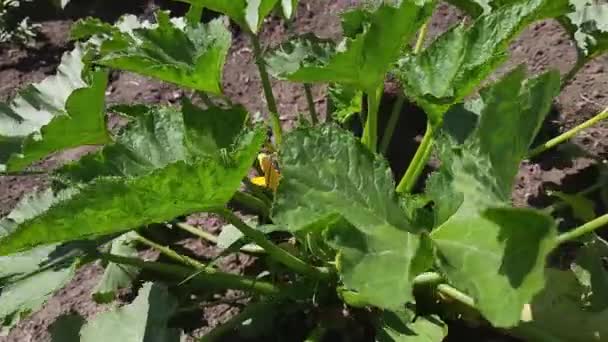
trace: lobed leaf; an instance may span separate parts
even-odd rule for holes
[[[107,71],[88,71],[83,58],[84,52],[79,44],[75,49],[64,54],[56,75],[50,76],[39,83],[31,85],[20,91],[18,95],[8,103],[0,105],[0,172],[8,171],[13,172],[20,171],[32,163],[54,152],[82,145],[104,144],[110,141],[106,128],[104,101],[107,82]]]
[[[348,84],[363,90],[374,89],[383,82],[386,73],[398,57],[402,49],[413,36],[421,25],[430,15],[434,6],[434,1],[425,2],[421,4],[413,0],[404,0],[397,4],[393,5],[386,3],[379,6],[373,12],[362,9],[357,9],[346,14],[347,24],[345,28],[347,36],[352,35],[340,44],[330,58],[326,55],[330,50],[326,48],[322,50],[318,49],[318,45],[309,43],[297,45],[293,50],[293,56],[289,56],[290,61],[299,61],[299,69],[292,68],[296,63],[291,63],[289,69],[282,70],[281,76],[291,81],[308,83],[323,82]],[[303,46],[314,54],[305,55],[306,50]]]
[[[442,342],[447,335],[448,327],[438,316],[417,316],[412,312],[405,310],[396,312],[386,311],[382,314],[381,323],[376,334],[375,341],[378,342]]]
[[[181,337],[180,331],[168,327],[169,320],[177,308],[177,301],[172,297],[164,286],[147,282],[140,290],[138,295],[132,303],[108,312],[101,313],[95,318],[84,325],[80,332],[82,342],[120,341],[125,342],[179,342]]]
[[[345,123],[354,115],[361,112],[363,99],[363,92],[352,87],[336,84],[334,84],[329,86],[327,90],[328,102],[328,111],[335,121],[341,124]]]
[[[514,1],[508,6],[504,6],[486,15],[479,16],[471,26],[458,25],[437,38],[426,50],[417,55],[409,54],[400,60],[397,73],[403,84],[405,93],[424,109],[432,123],[439,125],[446,111],[454,104],[460,102],[467,96],[507,58],[509,42],[527,25],[543,16],[550,0],[530,0],[528,1]]]
[[[577,49],[589,59],[608,51],[608,3],[600,3],[599,1],[587,0],[569,0],[570,4],[574,7],[574,11],[562,17],[560,21],[573,38],[577,45]]]
[[[113,27],[100,22],[96,19],[87,19],[76,23],[72,30],[72,37],[79,39],[94,35],[94,42],[99,45],[96,63],[117,69],[129,71],[200,91],[221,95],[221,78],[226,56],[231,43],[231,35],[221,19],[216,19],[207,24],[186,25],[184,18],[170,19],[168,13],[160,11],[156,15],[156,23],[138,22],[134,16],[126,16]]]
[[[265,17],[270,14],[279,0],[232,0],[228,1],[224,0],[179,0],[181,1],[222,13],[228,16],[244,29],[257,33],[262,24]],[[282,0],[283,9],[285,10],[285,0]]]
[[[106,266],[103,274],[99,282],[93,290],[92,296],[96,303],[107,303],[111,302],[116,298],[116,294],[118,290],[129,287],[133,282],[139,273],[140,269],[134,266],[122,265],[110,262]],[[132,245],[132,233],[126,233],[115,239],[110,244],[110,248],[109,252],[114,255],[129,257],[138,257],[137,251]]]
[[[481,96],[479,103],[470,107],[481,106],[479,120],[462,144],[456,137],[450,136],[448,127],[439,143],[442,165],[439,172],[432,176],[427,186],[427,192],[434,201],[436,208],[436,224],[440,226],[430,234],[436,247],[441,269],[446,275],[451,284],[466,292],[474,298],[481,313],[495,326],[504,327],[513,326],[518,322],[522,308],[544,287],[544,266],[547,255],[556,245],[555,224],[550,216],[534,210],[511,208],[509,203],[511,190],[516,172],[551,105],[552,99],[559,91],[559,74],[551,72],[524,82],[525,72],[520,68],[507,75],[502,80],[480,92]]]
[[[361,298],[368,303],[383,308],[395,308],[412,299],[412,278],[428,268],[432,252],[424,238],[418,234],[419,230],[408,221],[395,193],[392,175],[386,162],[370,152],[350,133],[332,126],[319,128],[300,129],[290,133],[284,142],[280,154],[282,177],[273,209],[273,219],[276,224],[296,233],[314,230],[325,230],[326,239],[339,252],[337,264],[344,283],[347,287],[358,292]],[[400,265],[399,272],[385,272],[396,265]],[[336,220],[340,217],[347,221]]]
[[[265,138],[264,131],[260,129],[248,132],[237,138],[235,126],[230,129],[234,143],[230,148],[211,152],[209,143],[219,125],[208,125],[199,110],[189,111],[186,106],[181,114],[173,108],[153,108],[135,119],[117,139],[116,143],[71,165],[66,166],[61,172],[64,177],[74,182],[85,183],[74,186],[71,191],[38,216],[5,229],[0,239],[0,253],[5,254],[34,247],[38,245],[122,232],[137,227],[157,222],[162,222],[187,213],[210,210],[222,207],[228,202],[246,175]],[[202,114],[209,115],[226,113],[218,109],[211,109]],[[222,121],[222,117],[215,115],[213,120]],[[222,146],[222,140],[217,140],[216,146]],[[242,129],[244,122],[237,126]]]
[[[587,290],[577,279],[571,271],[563,271],[552,269],[547,269],[547,283],[552,285],[545,287],[543,291],[536,296],[529,306],[527,316],[512,332],[528,340],[543,342],[578,342],[603,341],[608,334],[608,328],[605,323],[608,318],[608,309],[598,312],[586,310],[584,300],[588,294]]]

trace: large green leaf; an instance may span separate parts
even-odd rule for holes
[[[274,222],[293,232],[304,232],[311,229],[323,229],[327,227],[326,238],[339,252],[338,267],[346,286],[358,292],[362,299],[370,304],[385,308],[395,308],[412,299],[411,286],[413,277],[427,269],[430,253],[429,246],[407,219],[395,193],[392,175],[386,161],[368,151],[352,134],[333,126],[319,128],[299,129],[289,134],[284,141],[280,155],[282,178],[279,186],[273,211]],[[394,265],[399,265],[399,272],[385,272]],[[347,224],[335,224],[337,217],[346,219]]]
[[[65,53],[56,74],[48,77],[39,83],[33,84],[20,91],[19,95],[7,104],[0,104],[0,172],[21,170],[30,164],[54,152],[69,148],[87,144],[102,144],[110,141],[106,128],[104,105],[105,90],[107,82],[107,73],[102,70],[90,72],[83,61],[83,50],[78,46],[72,51]]]
[[[533,299],[529,308],[527,317],[512,331],[529,341],[550,342],[580,342],[605,341],[608,335],[608,327],[605,323],[608,318],[608,309],[599,312],[587,310],[585,300],[589,294],[587,288],[580,283],[572,272],[547,269],[547,283],[552,285],[547,287]]]
[[[231,34],[221,19],[216,19],[207,24],[186,25],[183,19],[170,19],[167,12],[158,11],[155,24],[134,21],[131,16],[127,16],[113,27],[93,19],[88,19],[78,22],[73,29],[73,37],[81,39],[94,34],[99,45],[99,55],[96,60],[97,63],[114,68],[133,72],[197,90],[217,94],[221,93],[221,79],[226,56],[231,43]]]
[[[244,29],[257,33],[262,24],[265,17],[272,11],[278,0],[199,0],[179,0],[181,1],[213,10],[227,15]]]
[[[406,94],[424,108],[432,123],[439,124],[444,114],[452,105],[461,101],[479,86],[482,81],[488,76],[507,58],[509,42],[528,24],[542,17],[548,2],[553,0],[530,0],[528,1],[518,1],[511,5],[502,7],[489,14],[480,16],[472,25],[458,25],[439,37],[425,50],[418,55],[409,54],[400,60],[397,73],[403,84]]]
[[[335,43],[330,40],[318,38],[313,34],[309,33],[307,34],[290,38],[287,42],[283,43],[266,53],[265,60],[269,71],[274,77],[281,78],[287,78],[292,74],[305,67],[328,63],[336,52]]]
[[[2,334],[4,334],[24,317],[37,310],[58,290],[64,286],[74,276],[76,267],[76,252],[68,246],[49,245],[21,253],[0,257],[0,318]],[[14,209],[8,217],[0,221],[0,232],[25,221],[50,207],[53,203],[52,191],[48,190],[34,196],[26,196]]]
[[[560,21],[573,37],[577,45],[579,51],[591,58],[605,52],[608,48],[608,3],[599,1],[589,0],[568,0],[574,7],[575,11],[564,16]]]
[[[385,311],[382,315],[381,323],[377,331],[375,342],[442,342],[447,335],[448,329],[447,325],[435,316],[426,317],[424,316],[416,316],[413,312],[407,311],[401,311],[395,312],[389,311]]]
[[[232,196],[247,173],[258,151],[265,139],[265,132],[260,128],[235,137],[237,130],[233,127],[223,131],[232,133],[233,145],[211,154],[209,152],[209,140],[200,138],[214,136],[204,133],[222,126],[208,125],[200,116],[202,112],[185,110],[181,113],[175,108],[152,108],[147,112],[137,116],[118,138],[116,143],[71,165],[66,166],[62,171],[65,178],[85,183],[74,187],[70,194],[36,217],[6,229],[0,241],[0,253],[5,254],[33,247],[37,245],[121,232],[144,225],[168,220],[187,213],[216,209],[225,205]],[[211,109],[205,114],[221,114],[227,112],[217,109]],[[222,117],[215,115],[215,120],[223,121]],[[239,128],[243,128],[244,122],[240,122]],[[222,146],[218,139],[217,146]]]
[[[517,170],[551,105],[552,99],[559,91],[559,75],[555,72],[550,72],[531,80],[524,81],[525,71],[520,67],[495,84],[481,91],[482,107],[477,125],[462,144],[445,132],[445,137],[439,142],[442,165],[439,172],[433,175],[428,184],[427,190],[436,207],[436,223],[440,226],[430,234],[437,248],[441,269],[453,285],[471,295],[480,311],[494,325],[504,327],[512,326],[518,322],[522,308],[539,291],[544,287],[544,268],[546,256],[556,245],[556,233],[553,220],[539,211],[510,208],[510,193]]]
[[[140,269],[138,267],[118,264],[110,262],[106,266],[102,277],[97,285],[93,290],[92,297],[98,303],[107,303],[114,300],[118,290],[129,287],[133,282],[139,273]],[[133,245],[133,231],[122,235],[111,242],[109,252],[114,255],[129,257],[138,257],[137,251]]]
[[[100,314],[95,318],[84,325],[80,333],[81,342],[119,341],[124,342],[179,342],[181,334],[179,330],[168,328],[169,320],[177,308],[177,301],[172,297],[164,286],[146,282],[140,290],[138,295],[132,303],[120,308]]]
[[[335,53],[329,58],[315,58],[301,56],[302,50],[297,49],[292,50],[298,55],[291,59],[299,59],[301,68],[284,70],[282,76],[292,81],[309,83],[320,82],[334,82],[348,84],[364,90],[371,90],[382,84],[386,73],[398,58],[399,54],[423,23],[430,15],[434,6],[434,1],[429,1],[419,5],[417,1],[411,0],[403,0],[397,5],[384,3],[372,12],[362,9],[357,9],[346,14],[347,18],[361,18],[359,22],[361,30],[354,34],[355,29],[349,26],[345,27],[347,35],[355,35],[345,39],[337,48]],[[349,24],[355,26],[350,19]]]

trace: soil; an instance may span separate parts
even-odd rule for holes
[[[42,25],[40,35],[32,47],[4,47],[0,52],[0,100],[6,100],[27,84],[38,81],[53,73],[63,52],[72,48],[68,38],[70,26],[76,18],[89,14],[111,21],[126,12],[149,17],[155,8],[167,8],[168,4],[154,1],[73,1],[64,13],[36,2],[33,19]],[[603,123],[582,133],[574,139],[569,152],[578,148],[579,153],[573,158],[566,158],[564,150],[547,153],[540,157],[522,164],[513,193],[514,205],[542,207],[550,202],[544,191],[556,188],[572,191],[594,182],[598,175],[598,170],[608,153],[608,127]],[[553,113],[542,129],[543,141],[588,119],[608,105],[608,56],[603,56],[588,64],[562,93],[555,104]],[[103,269],[97,265],[83,267],[75,279],[48,302],[43,309],[24,320],[6,337],[0,337],[0,341],[49,341],[48,326],[61,314],[74,311],[88,318],[108,308],[91,302],[90,293]],[[511,47],[511,58],[498,74],[524,63],[534,75],[554,67],[565,73],[573,66],[576,58],[575,48],[561,27],[554,21],[548,20],[531,25]],[[243,104],[251,113],[264,112],[264,98],[249,43],[244,35],[234,28],[234,40],[225,70],[224,79],[225,94],[234,101]],[[189,94],[172,86],[128,73],[115,73],[106,94],[110,103],[172,103]],[[320,36],[336,39],[340,37],[338,14],[358,2],[353,0],[301,0],[293,30],[297,32],[313,32]],[[392,165],[396,174],[402,173],[415,149],[417,140],[424,131],[424,116],[413,106],[404,106],[401,120],[409,123],[395,135],[410,142],[400,146],[393,143],[388,156],[404,155]],[[0,216],[7,214],[23,195],[35,188],[48,186],[48,179],[43,175],[0,176]],[[291,127],[298,113],[308,109],[301,86],[273,80],[273,88],[278,101],[282,121],[287,128]],[[465,19],[463,15],[449,5],[441,5],[430,24],[430,36],[434,37],[452,25]],[[194,337],[232,316],[238,309],[224,305],[208,308],[198,320],[205,327],[191,332]],[[291,31],[280,19],[272,18],[267,21],[261,40],[268,45],[278,45]],[[75,159],[91,149],[77,149],[58,154],[34,166],[35,169],[49,170],[66,161]],[[199,240],[185,240],[180,245],[200,256],[213,256],[218,252]],[[238,256],[224,261],[224,267],[231,272],[244,272],[254,261]],[[189,218],[190,222],[210,231],[218,230],[222,222],[204,215],[196,215]],[[482,338],[478,332],[459,327],[450,335],[450,341],[455,341]],[[318,86],[312,90],[318,112],[325,113],[324,87]],[[397,89],[387,86],[387,95],[383,102],[383,108],[390,109]],[[510,339],[492,334],[486,337],[484,333],[482,341],[506,341]],[[170,4],[172,10],[182,13],[186,9],[183,5]]]

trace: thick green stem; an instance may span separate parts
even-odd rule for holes
[[[177,223],[176,226],[181,229],[190,233],[206,241],[214,244],[218,244],[218,238],[214,235],[192,226],[185,223]],[[240,251],[245,253],[256,254],[262,254],[266,253],[264,249],[258,246],[247,245],[242,247],[241,247]]]
[[[381,153],[385,154],[388,149],[402,109],[405,99],[404,93],[400,92],[394,105],[388,122],[385,130],[381,144]],[[420,29],[416,43],[413,52],[414,55],[420,53],[424,44],[425,38],[428,32],[429,20],[427,20]]]
[[[195,26],[200,23],[202,16],[202,15],[204,8],[203,6],[191,4],[186,16],[187,21],[191,26]]]
[[[378,114],[380,103],[382,96],[384,88],[383,84],[374,89],[367,92],[367,101],[368,105],[367,112],[367,119],[363,134],[362,142],[372,151],[375,152],[377,151],[378,136]]]
[[[440,282],[444,280],[443,275],[442,277],[439,273],[433,272],[425,272],[415,277],[413,281],[414,285],[422,285],[435,284]]]
[[[184,255],[179,254],[168,247],[158,244],[136,233],[134,239],[137,241],[147,246],[157,250],[161,253],[170,258],[185,265],[193,267],[197,269],[207,269],[212,270],[213,268],[206,265],[194,259]]]
[[[560,234],[557,239],[558,243],[561,244],[566,242],[573,241],[602,227],[608,224],[608,214],[599,217],[582,225],[567,232]]]
[[[201,91],[200,91],[196,93],[198,94],[198,95],[206,106],[210,108],[212,108],[217,107],[207,94]]]
[[[476,309],[474,299],[451,286],[446,284],[441,284],[437,286],[437,291],[441,294],[459,302],[469,307]]]
[[[528,158],[534,157],[556,146],[569,140],[579,133],[579,132],[595,125],[601,121],[608,118],[608,107],[601,112],[590,119],[579,125],[550,140],[539,146],[534,149],[529,153]]]
[[[313,267],[302,260],[276,245],[267,239],[263,233],[249,226],[242,220],[229,210],[224,209],[217,212],[220,215],[227,221],[233,225],[243,233],[243,234],[265,250],[270,257],[299,273],[316,278],[326,278],[330,275],[327,270]]]
[[[282,129],[278,109],[266,67],[261,46],[258,37],[252,33],[250,35],[256,64],[258,68],[269,112],[269,117],[271,122],[271,126],[275,139],[277,145],[281,145],[282,139]]]
[[[408,193],[412,191],[416,184],[418,179],[421,174],[431,155],[434,138],[434,129],[432,125],[427,122],[427,126],[425,134],[409,166],[396,189],[400,193]]]
[[[245,208],[265,217],[269,217],[270,213],[270,209],[265,202],[258,198],[250,194],[245,192],[237,191],[233,196],[232,200],[239,205]]]
[[[282,293],[282,289],[270,283],[253,278],[218,271],[208,272],[197,270],[187,267],[177,265],[146,261],[140,259],[105,253],[100,253],[98,256],[103,260],[114,263],[133,266],[174,277],[180,280],[190,278],[188,283],[192,286],[204,289],[234,289],[246,291],[251,291],[266,295],[277,295]]]
[[[561,84],[561,90],[562,90],[567,87],[574,78],[578,73],[589,61],[587,57],[583,52],[579,51],[578,54],[576,63],[568,73],[562,77]]]
[[[309,109],[312,124],[315,125],[319,122],[315,104],[314,99],[312,93],[311,85],[309,84],[304,84],[305,95]]]
[[[405,102],[405,98],[403,94],[399,93],[399,94],[394,105],[388,122],[383,135],[381,143],[380,150],[382,154],[386,154],[399,119],[400,114],[404,103]]]

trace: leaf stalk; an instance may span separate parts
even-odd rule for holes
[[[565,132],[554,138],[535,148],[529,153],[528,158],[532,158],[554,147],[571,139],[580,132],[595,125],[600,122],[608,118],[608,107],[593,117],[579,125]]]
[[[558,245],[560,244],[573,241],[602,227],[608,224],[608,214],[599,217],[586,223],[567,232],[560,234],[557,238]]]
[[[263,89],[265,96],[269,113],[270,124],[275,138],[276,144],[280,146],[282,142],[282,129],[278,109],[270,81],[265,62],[263,58],[263,53],[258,36],[253,33],[250,33],[250,37],[252,43],[255,61],[259,71]]]
[[[319,121],[314,100],[312,93],[311,85],[305,83],[304,86],[305,94],[307,102],[309,109],[311,120],[312,125],[317,125]]]
[[[362,142],[366,146],[373,152],[377,152],[378,136],[378,114],[380,103],[383,93],[384,89],[384,85],[382,84],[373,90],[367,92],[367,102],[368,104],[367,119],[363,134]]]
[[[266,238],[266,236],[261,232],[251,227],[229,210],[225,209],[217,211],[217,213],[243,233],[247,237],[267,252],[269,256],[288,267],[299,273],[319,279],[328,278],[329,274],[328,269],[313,267],[297,257],[276,245]]]
[[[409,166],[396,189],[397,193],[408,193],[412,191],[416,184],[418,179],[422,172],[431,154],[434,140],[434,128],[428,121],[425,134]]]
[[[185,223],[177,223],[176,226],[181,229],[202,239],[213,244],[218,244],[218,238],[214,235],[197,228]],[[263,254],[267,252],[264,249],[258,246],[247,245],[242,247],[241,247],[240,251],[245,253],[256,254]]]
[[[144,237],[135,232],[134,239],[140,243],[157,250],[164,255],[176,261],[186,265],[197,269],[206,270],[213,270],[213,268],[206,265],[194,259],[184,255],[178,253],[174,251],[170,248],[156,243]]]

